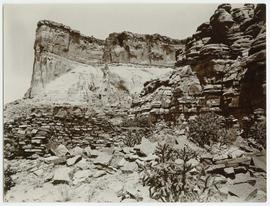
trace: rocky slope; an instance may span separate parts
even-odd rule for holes
[[[221,4],[208,23],[201,24],[193,36],[182,42],[158,35],[140,35],[127,32],[113,33],[104,41],[82,35],[66,26],[50,21],[42,21],[38,23],[35,45],[35,59],[31,86],[24,99],[4,105],[4,199],[9,202],[79,201],[90,202],[154,202],[158,201],[235,202],[262,202],[266,200],[267,192],[266,188],[265,117],[265,61],[265,5],[248,5],[233,10],[229,4]],[[246,123],[241,125],[241,117],[254,113],[250,118],[245,117]],[[213,110],[223,116],[212,113],[202,114]]]
[[[224,115],[234,114],[235,116],[240,118],[251,113],[256,109],[260,108],[265,109],[266,105],[266,46],[265,5],[257,5],[247,4],[240,8],[236,8],[232,9],[230,4],[223,4],[218,7],[214,15],[210,18],[210,22],[203,23],[197,28],[197,32],[191,37],[187,39],[185,47],[177,51],[177,56],[176,69],[171,76],[166,79],[155,80],[146,83],[140,98],[136,99],[133,104],[133,113],[137,116],[148,116],[154,120],[160,117],[173,120],[181,114],[190,115],[203,112],[212,111],[218,112]]]

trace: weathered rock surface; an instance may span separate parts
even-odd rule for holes
[[[244,116],[253,113],[257,108],[261,108],[265,110],[266,106],[266,61],[265,50],[266,42],[265,23],[266,19],[265,12],[265,4],[259,4],[255,6],[251,4],[247,4],[240,8],[231,8],[231,4],[221,4],[209,21],[200,25],[194,35],[187,39],[185,47],[176,52],[177,67],[171,76],[164,80],[158,79],[147,82],[141,93],[140,98],[133,100],[133,112],[135,117],[147,116],[152,123],[160,118],[164,118],[173,122],[181,113],[189,116],[198,113],[213,111],[227,115],[232,114],[241,119]],[[182,88],[177,85],[189,84],[190,91]],[[190,72],[186,72],[188,67]]]
[[[184,41],[173,39],[157,34],[149,35],[141,34],[137,34],[129,32],[123,32],[121,33],[111,33],[108,38],[105,39],[104,58],[105,62],[110,63],[130,63],[151,65],[168,66],[173,66],[175,61],[175,51],[183,46]]]
[[[78,99],[85,102],[94,97],[88,94],[94,92],[97,96],[102,91],[96,91],[97,88],[112,90],[123,90],[123,92],[131,92],[128,87],[132,85],[140,91],[144,82],[156,77],[155,72],[148,72],[139,68],[137,72],[143,75],[136,75],[132,74],[138,69],[130,66],[126,69],[120,67],[121,73],[110,67],[104,66],[104,63],[122,63],[141,64],[151,66],[155,66],[155,71],[158,71],[157,66],[173,67],[175,60],[175,51],[184,46],[183,41],[173,39],[156,34],[152,35],[146,35],[134,34],[130,32],[124,32],[119,34],[115,33],[110,34],[106,41],[86,36],[77,31],[73,30],[69,27],[62,24],[46,20],[42,20],[37,23],[36,38],[34,48],[35,52],[32,79],[30,88],[25,95],[26,98],[33,98],[45,91],[45,95],[54,102],[58,94],[57,87],[61,90],[59,98],[61,100],[63,91],[69,97],[66,102]],[[48,90],[55,93],[52,98]],[[126,78],[132,76],[132,82]],[[115,88],[107,88],[109,87],[117,87]]]

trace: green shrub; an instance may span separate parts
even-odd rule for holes
[[[225,134],[224,133],[225,125],[224,123],[225,119],[221,116],[218,115],[214,113],[204,113],[206,114],[202,114],[198,115],[194,120],[189,121],[189,135],[190,139],[199,145],[199,146],[204,147],[204,145],[206,145],[210,146],[214,143],[218,142],[223,141],[222,138],[224,138]]]
[[[200,194],[204,191],[205,187],[205,183],[199,186],[199,179],[202,172],[197,170],[196,166],[189,163],[189,160],[197,158],[197,153],[186,146],[180,150],[176,150],[169,145],[165,144],[163,145],[159,145],[154,153],[159,157],[157,163],[153,165],[149,163],[145,166],[143,171],[144,173],[142,180],[144,185],[150,186],[149,191],[151,198],[165,202],[179,202],[195,201],[200,199]],[[176,158],[182,160],[182,163],[176,162]],[[200,186],[200,191],[196,190]],[[194,168],[197,172],[194,173]]]
[[[247,133],[247,137],[254,140],[264,148],[266,148],[266,121],[263,121],[259,122],[254,122],[253,125],[252,125]]]
[[[129,146],[127,147],[132,147],[136,145],[141,143],[142,139],[142,135],[138,134],[140,133],[134,132],[134,133],[130,131],[129,131],[127,136],[123,139],[124,145]]]
[[[9,190],[11,190],[9,189],[15,185],[15,184],[12,179],[11,176],[12,175],[16,173],[11,169],[10,165],[7,165],[4,169],[4,193],[5,193]]]

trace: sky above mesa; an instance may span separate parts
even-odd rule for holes
[[[4,86],[4,104],[23,97],[27,90],[30,86],[34,59],[34,52],[33,48],[35,39],[35,32],[38,20],[46,19],[65,24],[73,29],[78,30],[83,34],[101,39],[105,39],[110,33],[115,32],[129,31],[137,33],[150,34],[159,33],[173,38],[182,39],[192,35],[200,24],[207,21],[217,8],[217,4],[84,4],[70,5],[48,4],[30,5],[24,4],[22,5],[15,4],[11,5],[4,5]]]

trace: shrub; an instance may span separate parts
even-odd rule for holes
[[[4,193],[5,193],[12,188],[15,184],[12,179],[11,176],[12,175],[16,173],[11,169],[10,165],[7,165],[4,169]]]
[[[189,122],[189,135],[192,141],[199,144],[202,148],[205,145],[211,146],[213,143],[222,141],[221,137],[225,138],[224,137],[224,131],[225,127],[224,122],[225,119],[221,116],[218,115],[214,113],[204,113],[206,114],[201,114],[199,115],[194,119]]]
[[[136,145],[141,143],[142,139],[142,135],[141,135],[137,132],[131,133],[133,132],[129,131],[127,136],[123,139],[124,144],[129,147],[132,147]]]
[[[266,121],[257,122],[255,121],[247,133],[247,137],[254,140],[258,143],[264,148],[266,148]]]
[[[150,186],[149,191],[150,197],[165,202],[183,202],[199,200],[200,194],[204,192],[205,187],[205,183],[199,186],[199,181],[198,180],[201,174],[202,173],[198,171],[194,173],[191,171],[196,167],[188,162],[190,160],[197,157],[197,153],[186,146],[180,150],[176,150],[169,145],[165,144],[163,145],[159,145],[154,153],[158,156],[158,160],[155,165],[147,164],[144,168],[144,174],[142,180],[144,185]],[[182,160],[182,163],[176,162],[174,161],[178,158]],[[196,190],[196,186],[201,188],[200,192]]]

